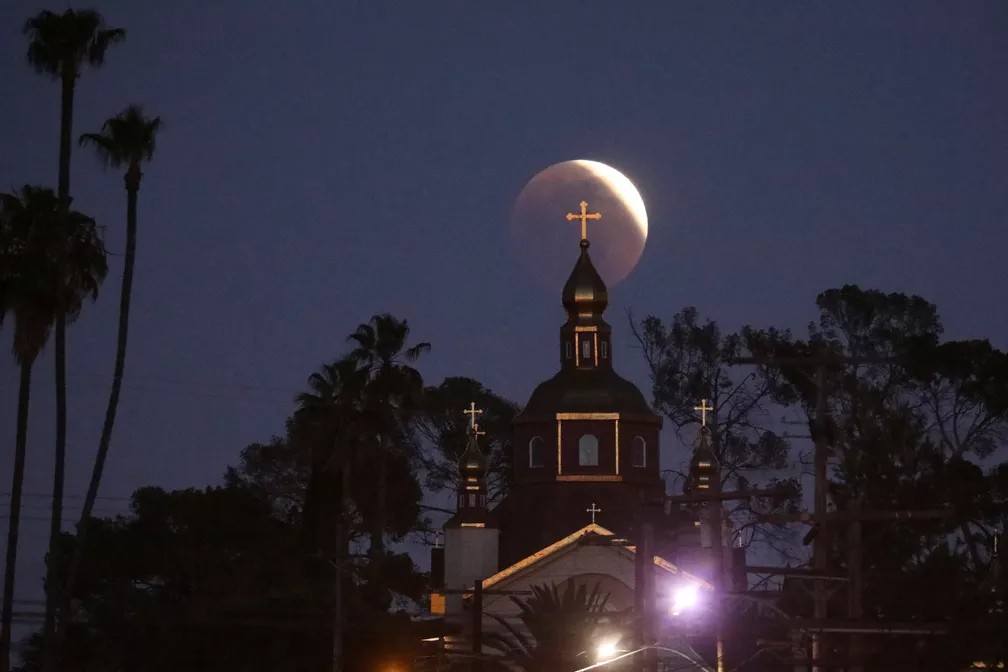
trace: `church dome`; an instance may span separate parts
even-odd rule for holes
[[[482,479],[485,475],[488,469],[488,461],[478,446],[476,439],[476,434],[471,434],[467,446],[460,459],[459,464],[459,471],[463,479],[471,478],[476,479]]]
[[[568,370],[561,371],[535,388],[521,414],[525,418],[544,416],[552,416],[557,413],[587,413],[603,411],[652,417],[654,413],[641,392],[633,383],[621,377],[610,369],[599,369],[588,371]]]
[[[562,303],[570,315],[602,315],[608,303],[607,289],[601,277],[592,263],[588,253],[589,243],[586,239],[580,242],[581,252],[575,266],[566,282],[562,292]]]

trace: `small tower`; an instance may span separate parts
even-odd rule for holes
[[[444,575],[445,587],[450,591],[471,588],[475,580],[487,578],[497,572],[499,532],[493,522],[487,507],[486,477],[488,466],[487,460],[478,446],[478,437],[483,434],[475,420],[481,412],[473,402],[465,413],[470,415],[469,439],[459,462],[460,479],[458,484],[456,514],[445,524]],[[446,616],[460,616],[462,609],[462,594],[449,592],[446,601]]]

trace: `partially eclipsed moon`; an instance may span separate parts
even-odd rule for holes
[[[538,281],[559,292],[579,255],[580,220],[568,221],[565,214],[580,212],[580,201],[587,201],[589,213],[601,212],[602,220],[588,222],[588,236],[592,260],[601,277],[610,287],[626,278],[640,259],[648,235],[648,220],[643,200],[631,181],[615,168],[595,161],[575,160],[555,164],[535,175],[523,189],[517,200],[512,219],[512,234],[518,257]]]

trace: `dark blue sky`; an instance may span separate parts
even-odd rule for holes
[[[643,364],[628,338],[625,309],[668,316],[689,303],[733,329],[747,323],[805,328],[818,291],[846,283],[921,294],[939,305],[950,337],[987,337],[1008,348],[1005,253],[1008,204],[1008,6],[1001,2],[785,2],[775,3],[471,2],[199,1],[157,2],[102,1],[108,24],[128,28],[128,41],[110,52],[104,70],[87,73],[78,86],[74,132],[91,131],[131,101],[141,102],[166,121],[156,160],[147,168],[140,196],[140,233],[127,378],[102,495],[121,498],[143,483],[177,487],[213,483],[245,444],[278,433],[307,374],[343,351],[345,335],[376,311],[408,317],[416,338],[434,343],[421,368],[431,384],[448,375],[470,375],[520,403],[555,367],[560,288],[545,293],[522,274],[509,242],[510,207],[527,178],[553,162],[584,157],[616,165],[636,183],[649,210],[650,238],[637,271],[610,293],[617,368],[648,390]],[[0,11],[0,188],[56,181],[59,87],[28,69],[19,28],[43,3],[7,0]],[[121,257],[115,256],[103,296],[70,331],[69,494],[82,494],[97,440],[112,363]],[[122,249],[125,198],[120,175],[103,173],[86,153],[76,150],[72,169],[74,204],[107,226],[110,250]],[[48,492],[52,449],[51,354],[36,369],[26,492]],[[27,499],[22,577],[39,564],[46,525],[44,499]],[[4,445],[13,445],[16,378],[14,362],[0,358],[0,424]],[[0,451],[0,492],[9,492],[11,450]],[[122,511],[126,502],[110,498],[100,512]],[[670,436],[665,461],[683,460]]]

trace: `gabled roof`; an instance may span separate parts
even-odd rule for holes
[[[613,532],[595,523],[591,523],[544,548],[501,570],[483,581],[483,589],[488,588],[504,580],[533,567],[560,552],[575,545],[585,538],[591,535],[603,537],[615,537]],[[684,571],[680,571],[675,565],[658,556],[654,556],[653,561],[656,566],[669,573],[682,575],[695,581],[705,588],[712,589],[711,584],[703,579]],[[636,546],[624,546],[616,548],[632,555],[636,553]]]

